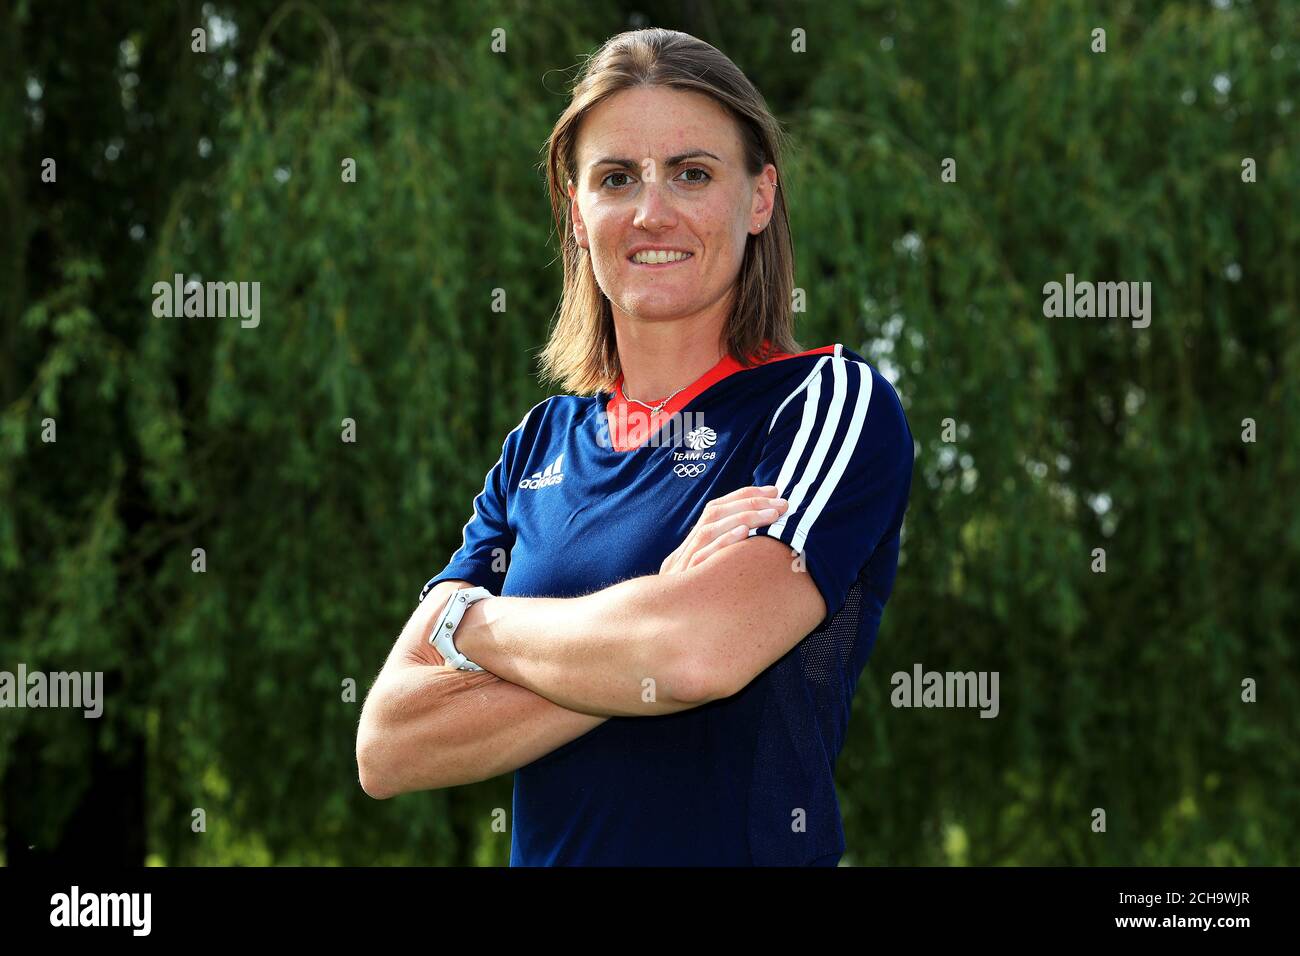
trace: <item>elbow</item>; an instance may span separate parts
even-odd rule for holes
[[[698,634],[692,634],[696,640],[685,642],[682,651],[673,655],[674,662],[671,672],[670,696],[678,702],[693,707],[731,696],[737,691],[726,678],[725,670],[718,666],[698,645]]]
[[[364,706],[358,727],[355,752],[359,784],[364,792],[373,799],[381,800],[416,791],[438,789],[453,785],[457,767],[455,760],[459,752],[445,746],[442,738],[422,731],[421,725],[429,723],[429,711],[410,714],[409,700],[381,682],[372,691]]]
[[[358,760],[359,780],[362,790],[370,797],[376,800],[386,800],[397,795],[398,791],[389,786],[384,776],[376,771],[359,758]]]
[[[697,615],[687,612],[689,606],[670,593],[657,590],[635,593],[645,601],[635,604],[620,620],[626,621],[640,651],[640,660],[634,665],[644,702],[646,693],[653,694],[648,699],[675,709],[688,709],[728,695],[722,693],[708,650],[701,645],[701,630]],[[619,585],[603,593],[615,593]]]
[[[696,706],[727,698],[738,692],[739,688],[733,687],[724,675],[718,673],[716,668],[699,667],[693,675],[684,678],[683,692],[686,696],[683,702]]]
[[[401,792],[395,785],[387,763],[383,758],[386,749],[381,735],[363,713],[356,746],[356,759],[360,786],[367,795],[376,800],[384,800],[392,798]]]
[[[671,693],[674,698],[693,707],[732,697],[741,692],[759,675],[751,669],[743,650],[744,643],[752,639],[748,632],[734,631],[730,633],[722,622],[702,621],[697,616],[685,622],[683,628],[671,637],[674,685]]]
[[[361,787],[368,796],[376,800],[386,800],[398,794],[394,791],[383,788],[375,778],[369,777],[363,772],[360,776]]]
[[[397,791],[391,787],[387,778],[381,768],[377,767],[372,757],[358,750],[357,758],[359,782],[362,789],[368,796],[376,800],[385,800],[397,795]]]

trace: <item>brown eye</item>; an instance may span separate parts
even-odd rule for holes
[[[625,172],[617,171],[607,175],[602,182],[602,186],[607,185],[612,177],[618,176],[627,177]]]
[[[710,174],[704,169],[700,167],[691,167],[683,171],[682,176],[692,172],[697,172],[701,174],[703,178],[693,179],[687,179],[686,181],[693,184],[700,184],[709,181],[711,178]]]

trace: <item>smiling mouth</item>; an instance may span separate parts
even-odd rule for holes
[[[627,259],[633,265],[652,267],[665,267],[687,261],[693,257],[693,253],[676,251],[656,250],[645,250],[637,253]]]

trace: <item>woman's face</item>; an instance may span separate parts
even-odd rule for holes
[[[568,185],[576,241],[589,252],[596,281],[613,306],[615,316],[645,321],[706,317],[722,323],[739,273],[747,236],[761,232],[772,215],[777,170],[769,163],[756,178],[745,173],[739,129],[727,112],[707,95],[658,87],[621,90],[588,113],[581,123],[576,146],[577,182]],[[682,261],[641,264],[631,258],[642,247],[688,253]]]

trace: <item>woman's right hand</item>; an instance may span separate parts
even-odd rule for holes
[[[680,573],[699,564],[721,549],[745,539],[750,529],[770,524],[787,511],[788,501],[779,497],[776,485],[762,486],[748,486],[711,501],[706,505],[697,524],[687,535],[684,541],[661,564],[660,574]]]

